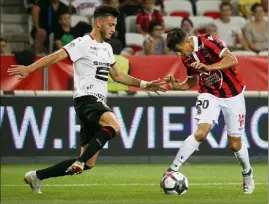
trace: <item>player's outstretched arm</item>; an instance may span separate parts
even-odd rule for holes
[[[201,69],[205,71],[217,70],[226,69],[233,67],[238,64],[237,58],[228,50],[226,49],[222,55],[222,57],[221,61],[218,62],[211,65],[207,65],[202,63],[196,62],[195,62],[190,65],[196,69]]]
[[[149,82],[138,79],[131,76],[122,72],[121,72],[116,63],[111,67],[110,71],[110,75],[113,80],[117,82],[125,85],[139,87],[144,88],[150,91],[156,91],[154,92],[160,91],[164,92],[167,90],[161,86],[167,83],[165,82],[161,82],[160,79],[151,81]]]
[[[173,90],[178,90],[185,91],[190,89],[196,86],[197,84],[197,78],[198,77],[194,76],[190,78],[186,78],[183,82],[181,82],[172,75],[168,75],[165,79],[165,80]]]
[[[62,60],[68,57],[68,56],[67,52],[63,49],[61,49],[56,52],[44,57],[39,60],[28,66],[18,65],[13,65],[6,71],[10,74],[8,75],[18,75],[18,78],[21,79],[25,78],[32,72],[41,68],[43,68]]]

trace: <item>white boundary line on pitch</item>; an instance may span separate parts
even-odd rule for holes
[[[120,183],[116,184],[96,183],[92,183],[90,184],[45,184],[41,186],[46,187],[81,187],[100,186],[105,186],[103,185],[110,186],[159,186],[159,184],[153,183]],[[220,186],[237,185],[243,185],[240,183],[191,183],[190,186]],[[3,187],[20,187],[29,186],[25,184],[4,184],[0,186]],[[257,185],[268,185],[268,183],[254,183]]]

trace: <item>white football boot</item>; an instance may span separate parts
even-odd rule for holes
[[[31,172],[27,172],[24,177],[24,181],[28,184],[29,184],[32,190],[32,193],[37,194],[42,194],[41,189],[41,180],[37,177],[36,172],[37,171],[29,171]]]
[[[253,169],[251,168],[248,173],[244,174],[242,172],[243,180],[243,192],[246,194],[252,194],[254,192],[255,186],[253,173]]]
[[[74,162],[66,171],[69,175],[80,174],[82,173],[84,168],[85,164],[84,162],[81,162],[77,160],[77,161]]]

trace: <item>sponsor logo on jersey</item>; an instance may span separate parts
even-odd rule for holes
[[[105,62],[101,62],[95,61],[92,63],[95,65],[100,65],[110,67],[110,64]]]

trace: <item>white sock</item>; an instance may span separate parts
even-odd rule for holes
[[[250,165],[248,150],[245,144],[244,143],[240,143],[242,144],[241,148],[238,152],[234,152],[234,153],[242,168],[242,172],[245,174],[249,172],[250,168],[251,168]]]
[[[169,167],[174,171],[178,171],[179,169],[186,160],[191,156],[196,149],[197,151],[200,144],[200,142],[196,141],[194,135],[190,135],[183,143],[178,152],[171,166]]]

